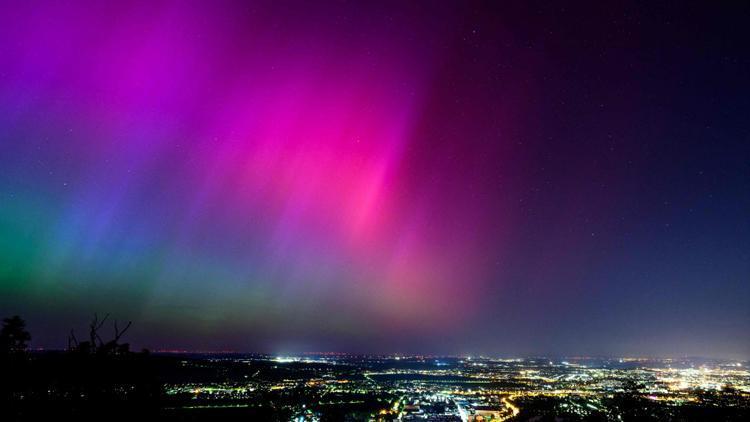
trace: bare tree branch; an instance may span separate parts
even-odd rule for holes
[[[101,328],[104,324],[108,318],[110,314],[107,314],[102,320],[97,327],[97,330]]]
[[[118,328],[117,321],[115,321],[115,337],[114,341],[117,342],[124,334],[130,327],[133,321],[129,321],[125,327],[121,332]]]
[[[75,345],[76,349],[79,345],[79,343],[74,333],[74,329],[71,329],[70,332],[68,339],[68,349],[73,349],[72,345]]]

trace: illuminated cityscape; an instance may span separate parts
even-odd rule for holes
[[[260,414],[262,407],[271,408],[274,417],[290,420],[447,421],[472,421],[539,420],[533,418],[554,416],[568,420],[675,420],[709,418],[717,420],[741,420],[750,414],[750,373],[745,362],[714,361],[695,359],[611,359],[591,358],[543,359],[495,359],[479,357],[385,356],[361,356],[336,354],[294,357],[248,356],[190,357],[180,361],[181,366],[211,373],[226,373],[223,382],[192,381],[166,384],[164,390],[168,403],[164,415],[171,415],[219,408],[232,409],[239,414]]]

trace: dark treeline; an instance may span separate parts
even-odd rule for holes
[[[105,316],[94,315],[87,329],[78,334],[72,329],[68,335],[68,348],[63,351],[28,351],[32,336],[26,329],[24,320],[18,316],[5,318],[0,333],[0,421],[36,421],[41,420],[92,421],[157,420],[166,421],[219,420],[223,421],[248,420],[278,421],[289,420],[290,413],[274,407],[211,409],[193,408],[187,405],[193,402],[192,397],[167,396],[162,387],[171,382],[218,382],[226,379],[225,371],[208,370],[192,366],[186,367],[180,363],[191,357],[155,355],[146,350],[131,352],[129,344],[122,341],[132,323],[122,324]],[[259,402],[272,403],[274,398],[259,397]]]
[[[0,397],[3,403],[0,412],[0,420],[40,420],[47,417],[63,418],[67,420],[123,420],[135,415],[158,411],[160,387],[154,360],[146,350],[136,353],[130,351],[128,343],[121,343],[121,339],[130,326],[130,322],[122,327],[115,321],[95,316],[89,327],[88,339],[80,342],[71,329],[68,350],[57,352],[32,353],[27,350],[31,336],[20,317],[14,316],[3,319],[3,326],[0,332]],[[104,333],[106,328],[112,329],[111,337]]]

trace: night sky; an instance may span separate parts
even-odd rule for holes
[[[0,4],[0,315],[22,314],[33,336],[32,347],[63,348],[70,328],[84,335],[92,313],[134,322],[127,339],[137,348],[279,352],[321,351],[480,354],[496,356],[563,355],[696,356],[750,358],[750,4],[611,4],[547,5],[525,2],[511,7],[500,2],[215,2],[9,2]]]

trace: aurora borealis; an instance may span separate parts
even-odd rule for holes
[[[61,347],[70,327],[83,327],[93,311],[134,321],[131,342],[153,349],[474,353],[689,354],[748,357],[750,318],[750,119],[750,57],[742,41],[748,8],[713,14],[690,8],[640,9],[634,6],[562,8],[532,4],[505,8],[482,3],[399,2],[195,2],[113,4],[5,2],[0,8],[0,309],[26,316],[37,347]]]

